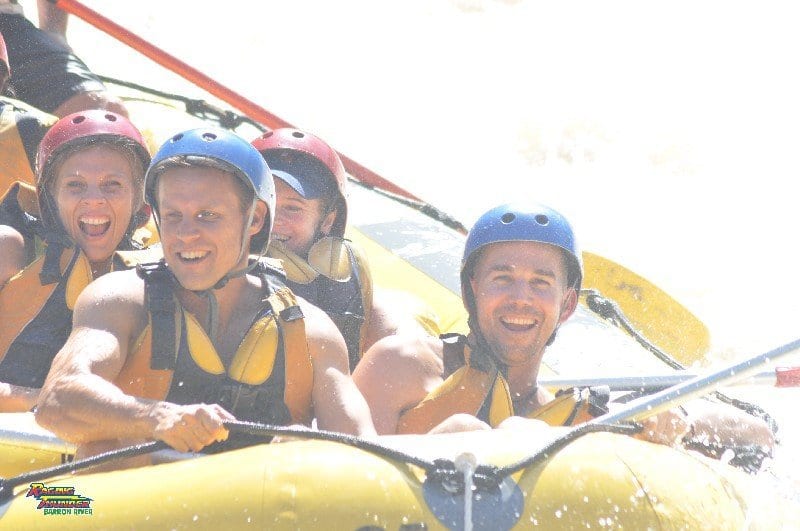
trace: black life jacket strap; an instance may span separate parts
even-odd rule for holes
[[[61,256],[64,250],[68,248],[60,239],[53,239],[52,241],[48,240],[44,255],[44,260],[42,269],[39,275],[41,286],[57,283],[62,280],[62,275],[60,265]],[[79,249],[76,248],[67,271],[69,271],[77,259],[79,254]]]
[[[163,260],[158,262],[140,264],[136,266],[137,275],[145,281],[145,295],[149,314],[152,334],[150,367],[154,370],[171,370],[175,368],[177,353],[176,324],[175,318],[176,306],[174,296],[175,279]]]

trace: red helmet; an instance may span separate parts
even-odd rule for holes
[[[261,153],[274,175],[284,180],[296,190],[305,196],[296,179],[306,177],[297,173],[305,173],[312,167],[307,164],[301,164],[299,159],[313,159],[322,164],[327,171],[321,172],[327,182],[311,187],[317,190],[326,190],[337,194],[337,214],[330,234],[341,237],[344,233],[347,219],[347,175],[343,164],[337,152],[316,135],[292,128],[281,128],[266,133],[252,141],[252,145]]]
[[[127,118],[106,110],[86,110],[67,115],[56,122],[48,131],[40,142],[36,159],[36,184],[43,224],[50,229],[60,227],[55,203],[48,190],[48,184],[53,178],[53,168],[60,155],[69,148],[93,144],[104,140],[120,142],[121,146],[129,148],[142,163],[142,174],[137,176],[136,186],[141,190],[143,183],[144,173],[150,162],[150,156],[141,133]],[[135,225],[139,220],[133,219],[131,224]]]
[[[4,65],[6,70],[6,74],[10,76],[11,72],[10,64],[9,62],[7,48],[2,34],[0,31],[0,64]]]

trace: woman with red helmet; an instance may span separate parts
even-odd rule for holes
[[[411,296],[386,291],[374,292],[370,272],[364,256],[344,235],[347,221],[346,173],[339,155],[326,143],[315,135],[295,129],[283,128],[268,132],[251,142],[267,161],[275,180],[277,202],[272,241],[269,250],[269,256],[283,260],[290,289],[326,312],[338,327],[348,348],[351,370],[355,368],[363,353],[379,339],[411,327],[416,331],[438,336],[437,320],[432,311]]]
[[[18,184],[11,188],[0,208],[0,257],[0,351],[0,411],[23,411],[31,408],[54,357],[69,336],[73,306],[82,289],[95,278],[112,270],[126,268],[136,261],[135,253],[124,253],[142,248],[141,242],[134,241],[134,231],[147,220],[149,213],[143,202],[143,179],[150,157],[141,134],[128,119],[108,111],[95,110],[71,114],[56,122],[41,141],[37,154],[35,195]]]

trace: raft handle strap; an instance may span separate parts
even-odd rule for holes
[[[586,301],[587,307],[602,318],[621,329],[629,335],[644,348],[672,368],[678,370],[685,370],[686,367],[670,355],[656,346],[643,336],[641,332],[634,327],[621,310],[616,302],[602,295],[597,289],[584,289],[580,291],[586,295]],[[763,409],[755,404],[728,396],[716,390],[713,395],[722,402],[737,408],[749,414],[766,422],[775,435],[778,431],[778,425],[774,418]]]
[[[329,431],[319,431],[302,428],[276,426],[250,422],[232,421],[223,424],[231,432],[267,437],[280,435],[336,442],[357,448],[390,459],[419,467],[426,471],[427,481],[439,481],[449,490],[464,490],[464,476],[456,467],[453,461],[442,459],[431,461],[355,436]],[[506,477],[529,466],[540,463],[575,439],[588,433],[601,431],[623,433],[640,432],[641,426],[629,425],[585,424],[571,430],[531,456],[516,463],[503,467],[481,464],[476,467],[473,477],[473,484],[478,489],[491,489],[499,486]],[[7,479],[0,479],[0,504],[12,498],[14,488],[21,485],[94,467],[113,460],[141,455],[170,448],[164,441],[152,441],[107,452],[83,459],[37,471],[29,472]]]
[[[51,477],[58,476],[94,467],[112,460],[137,456],[170,448],[164,441],[152,441],[103,453],[87,458],[60,465],[22,474],[8,479],[0,479],[0,503],[4,503],[13,497],[13,489],[21,485],[38,482]]]

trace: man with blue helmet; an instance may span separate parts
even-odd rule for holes
[[[370,406],[378,433],[420,433],[496,427],[502,424],[520,426],[520,417],[527,417],[521,424],[531,425],[529,419],[541,419],[551,424],[575,424],[599,412],[606,404],[583,392],[575,401],[571,395],[557,398],[536,384],[545,348],[553,342],[557,330],[576,310],[582,279],[582,258],[571,226],[559,212],[542,205],[508,205],[493,208],[480,217],[468,235],[461,267],[462,298],[469,316],[469,334],[444,336],[440,339],[391,337],[381,341],[367,354],[353,375]],[[775,443],[767,424],[733,408],[694,407],[691,427],[681,411],[663,413],[646,421],[642,438],[671,445],[695,428],[694,436],[724,436],[733,443],[744,441],[770,448]],[[568,398],[570,407],[561,407]]]
[[[468,414],[478,418],[460,416],[458,420],[484,427],[488,423],[494,426],[512,415],[527,415],[551,400],[546,390],[537,388],[536,381],[544,349],[553,339],[557,329],[575,311],[581,279],[580,256],[570,226],[560,214],[544,206],[520,207],[505,205],[491,210],[478,220],[468,236],[461,270],[462,298],[469,316],[470,335],[447,335],[440,339],[395,337],[385,339],[377,344],[354,372],[354,377],[370,405],[378,433],[426,433],[455,414]]]
[[[234,419],[277,424],[306,424],[316,417],[319,428],[365,435],[374,433],[366,405],[349,375],[346,347],[333,322],[321,310],[292,295],[277,264],[262,258],[268,244],[276,204],[271,172],[257,150],[239,136],[221,129],[194,129],[171,137],[154,157],[145,179],[145,196],[159,228],[165,260],[122,274],[113,274],[89,287],[77,302],[73,332],[65,348],[58,354],[41,396],[36,420],[65,439],[86,444],[84,454],[106,447],[109,440],[131,441],[161,439],[179,451],[197,451],[228,438],[224,423]]]

